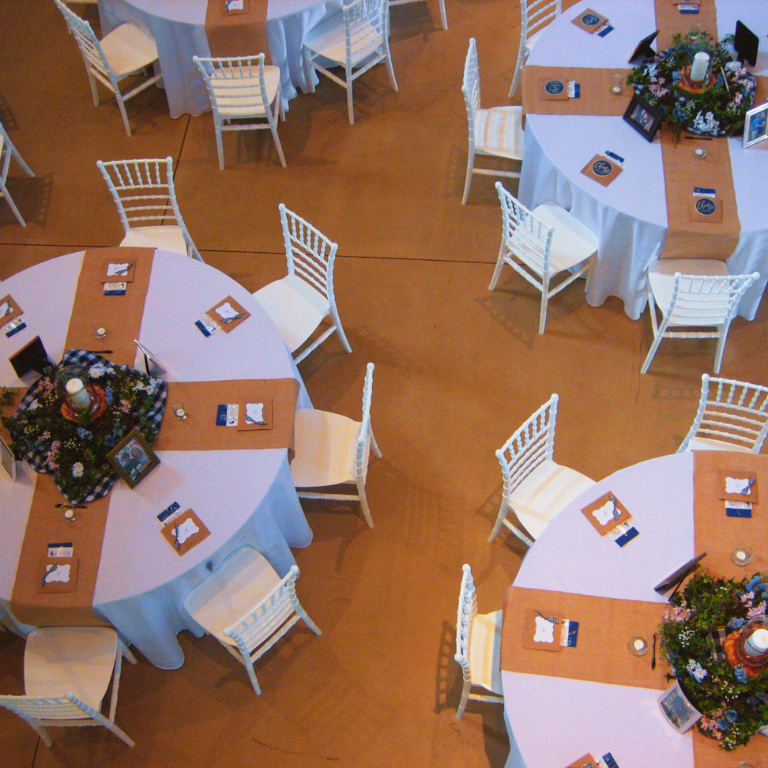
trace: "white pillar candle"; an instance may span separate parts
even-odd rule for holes
[[[701,82],[705,79],[710,58],[708,54],[701,51],[695,54],[690,73],[690,77],[693,82]]]
[[[634,648],[639,651],[644,649],[645,647],[645,642],[642,638],[638,638],[634,640]]]
[[[89,406],[90,402],[90,398],[81,379],[73,378],[66,382],[65,387],[73,405],[79,408],[85,408]]]
[[[768,651],[768,629],[758,629],[745,641],[745,650],[749,655],[756,656]]]

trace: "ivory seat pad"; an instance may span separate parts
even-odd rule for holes
[[[516,106],[510,107],[499,107],[478,110],[475,116],[475,148],[477,153],[522,160],[524,149],[523,112],[522,107]]]
[[[664,317],[668,315],[672,299],[675,272],[679,272],[684,275],[711,276],[725,276],[729,275],[726,263],[715,259],[660,259],[650,264],[648,270],[648,280],[655,300]],[[677,319],[673,316],[670,321],[671,325],[701,326],[697,323],[695,318],[681,318]],[[727,309],[728,301],[728,294],[722,294],[723,310]],[[707,302],[708,307],[712,306],[712,302]]]
[[[510,496],[508,505],[517,515],[520,521],[535,539],[541,535],[549,523],[562,508],[595,484],[593,480],[570,468],[559,465],[553,461],[546,460],[532,471]]]
[[[177,226],[152,226],[133,228],[126,233],[120,244],[121,247],[142,247],[155,248],[169,252],[187,256],[187,246],[181,228]]]
[[[212,87],[217,99],[218,109],[221,118],[232,119],[251,117],[266,117],[266,110],[262,101],[258,73],[254,76],[241,76],[235,71],[235,78],[211,78]],[[264,69],[264,76],[267,99],[267,106],[273,102],[277,93],[280,77],[280,70],[278,66],[266,65]]]
[[[252,610],[282,580],[263,555],[251,547],[244,546],[237,550],[188,594],[184,601],[184,607],[201,626],[225,645],[237,645],[232,639],[224,635],[224,630],[230,627]]]
[[[500,662],[500,654],[503,611],[500,610],[489,614],[476,614],[473,623],[469,659],[472,684],[481,686],[499,695],[503,695]]]
[[[334,413],[312,409],[297,409],[295,420],[295,457],[291,464],[291,469],[295,486],[299,488],[307,488],[349,483],[356,483],[354,462],[356,445],[361,423]]]
[[[732,443],[709,438],[699,437],[691,440],[686,451],[701,450],[711,450],[729,451],[751,453],[750,449],[737,443]]]
[[[343,13],[338,11],[313,29],[303,44],[311,51],[340,64],[344,64],[346,60],[346,42]],[[382,38],[371,24],[361,20],[354,25],[351,32],[352,38],[359,50],[353,51],[352,64],[356,65],[375,53],[382,43]]]
[[[117,654],[117,633],[114,629],[99,627],[47,627],[36,629],[29,634],[26,641],[24,663],[25,695],[36,697],[61,697],[68,693],[72,693],[98,712],[111,680]],[[79,713],[73,719],[88,719],[88,714]]]
[[[289,274],[285,278],[275,281],[256,291],[253,295],[274,322],[290,351],[293,352],[305,342],[329,312],[330,306],[326,298],[301,278]]]
[[[124,23],[117,27],[100,41],[102,49],[109,64],[117,77],[121,78],[146,67],[158,59],[158,52],[154,39],[137,26],[131,23]]]

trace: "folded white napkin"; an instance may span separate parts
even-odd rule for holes
[[[130,263],[126,262],[127,263],[110,263],[107,268],[107,276],[112,276],[125,275],[129,269]]]
[[[192,518],[189,518],[178,526],[178,540],[180,544],[182,544],[193,535],[201,530],[197,526]]]
[[[540,617],[535,617],[536,630],[533,641],[537,642],[554,643],[554,630],[555,626],[552,622]]]
[[[227,0],[226,7],[226,11],[239,10],[243,10],[244,6],[244,0]]]
[[[749,495],[751,494],[750,479],[726,477],[725,479],[726,485],[726,493]]]
[[[58,565],[54,571],[52,565],[47,565],[48,572],[45,579],[46,583],[59,582],[67,583],[69,581],[71,565],[68,564],[64,565]]]
[[[264,403],[246,403],[246,422],[251,423],[264,424],[263,411]]]
[[[220,306],[216,308],[216,311],[222,319],[228,319],[235,318],[239,313],[233,308],[229,302],[227,302]]]
[[[602,525],[608,524],[613,518],[613,502],[609,499],[603,506],[593,510],[592,515]]]

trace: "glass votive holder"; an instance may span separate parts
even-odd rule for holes
[[[731,554],[732,562],[738,566],[744,567],[752,561],[753,557],[753,550],[751,546],[747,544],[738,544],[733,550]]]
[[[180,420],[185,420],[188,416],[185,407],[183,403],[176,403],[171,406],[174,415]]]
[[[76,516],[75,509],[71,507],[62,507],[61,511],[63,518],[68,522],[76,522]]]
[[[649,651],[649,643],[647,637],[640,635],[634,635],[628,642],[627,647],[631,654],[638,656],[643,656]]]
[[[93,326],[93,335],[98,339],[103,339],[107,337],[108,333],[108,328],[103,323],[99,323]]]
[[[707,157],[707,153],[704,149],[698,148],[697,148],[693,150],[693,156],[698,159],[702,160],[706,158]]]
[[[624,81],[624,75],[617,73],[613,73],[610,78],[611,90],[614,94],[621,94]]]

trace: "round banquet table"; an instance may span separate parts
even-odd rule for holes
[[[202,630],[183,608],[184,597],[214,566],[240,546],[248,545],[260,550],[282,576],[296,563],[289,546],[305,547],[313,537],[303,513],[291,478],[287,449],[283,449],[157,451],[161,463],[133,490],[119,480],[109,493],[109,509],[93,599],[94,613],[110,622],[158,668],[175,669],[183,664],[184,657],[175,635],[184,628],[201,636]],[[301,383],[296,407],[313,407],[291,357],[276,328],[249,292],[223,273],[195,260],[155,251],[139,338],[166,370],[162,377],[169,382],[293,378]],[[27,328],[9,339],[0,333],[0,384],[13,387],[30,386],[35,376],[18,379],[7,358],[39,334],[53,362],[62,356],[83,256],[83,251],[49,260],[19,273],[3,282],[3,295],[10,293],[24,312]],[[19,463],[16,482],[0,471],[0,495],[3,499],[3,534],[0,538],[0,602],[8,608],[37,475],[28,465]],[[157,514],[174,501],[194,510],[210,531],[210,536],[180,557],[161,535]],[[220,332],[206,339],[193,323],[227,294],[252,314],[230,333]],[[86,525],[89,511],[85,509],[73,525]],[[92,346],[110,345],[108,337]],[[168,401],[165,419],[173,418]],[[138,355],[134,367],[143,370]]]
[[[667,600],[652,588],[694,556],[694,528],[694,453],[688,452],[649,460],[617,472],[597,484],[559,513],[526,555],[513,586],[559,593],[664,604]],[[511,746],[508,768],[549,768],[568,765],[589,752],[596,758],[610,751],[619,765],[635,768],[695,768],[691,733],[680,735],[664,720],[656,702],[664,688],[637,687],[505,670],[504,651],[507,629],[505,611],[505,638],[502,642],[502,679],[505,714]],[[630,512],[639,535],[621,548],[607,537],[601,537],[582,514],[581,509],[610,491]],[[702,564],[705,568],[717,553],[722,557],[742,540],[738,522],[723,515],[727,522]],[[747,569],[734,568],[725,576],[735,578],[765,569],[765,552],[761,552]],[[595,630],[582,616],[576,648],[564,648],[559,655],[575,653]],[[713,765],[734,766],[746,757],[716,749]],[[626,647],[630,634],[616,638],[616,647],[629,658]],[[650,667],[651,652],[635,661],[644,668]],[[762,473],[768,465],[767,457],[753,457]],[[735,454],[720,453],[724,468]],[[756,735],[752,740],[760,750],[763,737]],[[658,653],[660,672],[666,670],[666,663]],[[517,638],[518,628],[509,636]]]
[[[205,28],[206,11],[209,0],[98,0],[99,15],[104,35],[122,23],[132,22],[151,33],[157,44],[160,65],[171,117],[177,118],[186,113],[196,116],[212,109],[204,82],[192,60],[194,54],[203,59],[211,56]],[[267,8],[267,31],[271,63],[280,67],[283,106],[287,110],[289,101],[297,95],[297,86],[306,92],[311,90],[304,71],[302,47],[307,34],[324,19],[341,9],[343,0],[269,0]],[[312,76],[315,84],[319,81],[313,71]],[[254,55],[263,51],[254,50]]]
[[[550,199],[562,206],[599,236],[598,260],[587,284],[587,302],[594,307],[602,304],[609,295],[622,298],[628,316],[638,319],[646,305],[645,277],[648,266],[665,239],[668,226],[661,144],[658,138],[650,144],[619,117],[582,115],[526,114],[525,155],[519,189],[521,203],[532,208]],[[640,39],[657,29],[653,0],[583,0],[567,10],[546,27],[533,48],[526,66],[578,67],[630,71],[627,62]],[[768,279],[768,226],[763,199],[768,167],[768,141],[744,151],[741,136],[717,141],[727,141],[741,229],[738,244],[727,263],[730,274],[747,274],[757,270],[761,275],[742,300],[738,314],[753,320]],[[762,51],[752,72],[757,76],[768,76],[768,15],[764,3],[747,0],[716,0],[718,36],[732,34],[739,19],[759,36]],[[625,159],[622,174],[606,188],[580,173],[592,155],[610,150]],[[604,38],[584,32],[571,21],[589,7],[609,18],[613,30]],[[628,100],[629,90],[625,85],[621,96],[606,90],[605,99]],[[695,24],[697,15],[682,17]]]

